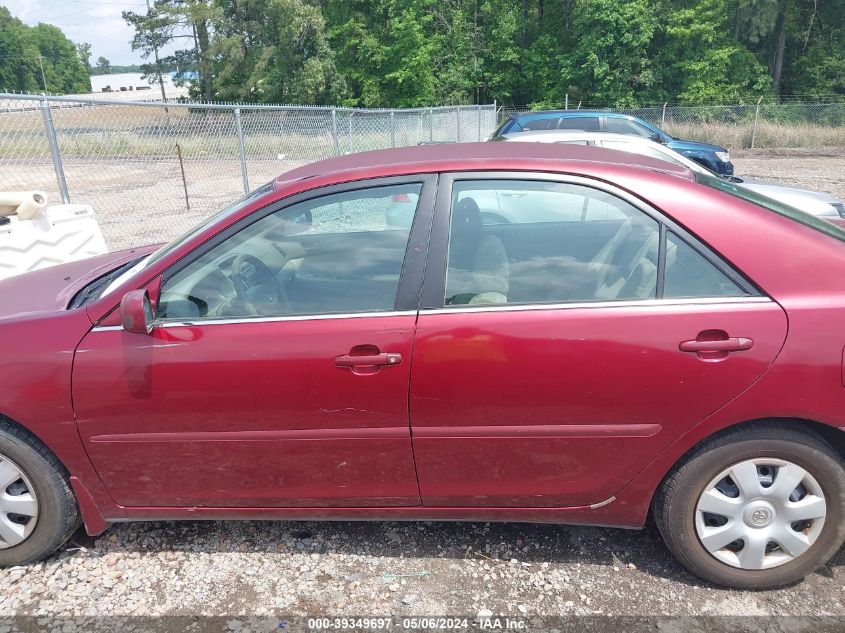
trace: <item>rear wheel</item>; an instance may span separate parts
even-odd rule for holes
[[[728,433],[705,443],[668,476],[655,499],[655,519],[665,541],[678,560],[694,573],[717,584],[746,589],[763,589],[779,587],[796,582],[829,560],[845,540],[845,466],[836,451],[816,434],[773,422]]]
[[[80,524],[78,508],[65,471],[50,451],[24,430],[0,426],[0,567],[25,564],[37,561],[53,553],[70,537]]]

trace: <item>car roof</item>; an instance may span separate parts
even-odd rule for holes
[[[275,180],[275,188],[297,181],[325,176],[337,181],[377,176],[493,169],[500,170],[529,170],[563,172],[599,176],[611,165],[665,173],[691,180],[695,177],[689,169],[663,161],[631,153],[591,146],[539,143],[510,143],[480,142],[413,146],[349,154],[307,164],[284,173]]]
[[[620,118],[635,119],[636,117],[624,113],[596,110],[590,110],[579,109],[575,110],[552,110],[521,112],[512,116],[519,120],[524,120],[548,118],[580,117],[591,116],[606,116],[612,118]]]
[[[564,130],[531,130],[519,132],[510,132],[497,137],[507,141],[523,141],[527,139],[543,139],[549,142],[555,142],[555,139],[567,139],[591,141],[601,140],[606,141],[618,141],[628,143],[636,143],[666,147],[646,137],[611,132],[589,131],[566,129]]]

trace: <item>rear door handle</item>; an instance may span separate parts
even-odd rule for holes
[[[753,340],[746,337],[730,337],[725,330],[705,330],[700,332],[695,340],[682,341],[679,345],[679,349],[684,352],[696,353],[700,360],[711,362],[723,360],[728,357],[729,353],[750,350],[753,346]]]
[[[753,339],[742,337],[731,337],[726,339],[709,341],[703,340],[690,340],[681,342],[679,346],[680,350],[686,352],[731,352],[747,350],[753,348]]]

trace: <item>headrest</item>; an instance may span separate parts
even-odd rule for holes
[[[460,200],[454,208],[452,219],[452,231],[453,235],[459,235],[463,237],[480,237],[483,231],[483,223],[479,206],[473,198],[467,197]]]

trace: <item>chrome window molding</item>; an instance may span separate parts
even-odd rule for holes
[[[196,327],[214,325],[221,325],[282,322],[361,318],[416,316],[417,310],[408,310],[406,311],[391,311],[321,314],[280,316],[227,318],[213,319],[178,320],[160,320],[153,323],[153,329],[164,329],[182,327]],[[105,331],[122,330],[123,326],[96,326],[91,331]]]
[[[293,321],[310,321],[335,319],[416,316],[463,313],[505,312],[548,310],[635,308],[644,308],[704,305],[766,304],[775,302],[768,297],[762,296],[741,297],[651,299],[614,301],[593,301],[561,303],[511,304],[475,306],[464,305],[433,309],[394,311],[281,316],[273,317],[246,317],[238,318],[159,321],[154,323],[153,328],[197,327],[211,325],[222,325],[256,323],[269,323]],[[98,332],[124,330],[122,325],[96,326],[90,331]]]
[[[606,301],[594,301],[554,303],[482,305],[478,306],[464,305],[430,309],[421,309],[420,315],[460,313],[498,312],[515,311],[554,310],[617,308],[628,308],[637,307],[641,308],[704,305],[775,303],[769,297],[761,296],[748,296],[743,297],[685,298],[646,299],[638,300]]]

